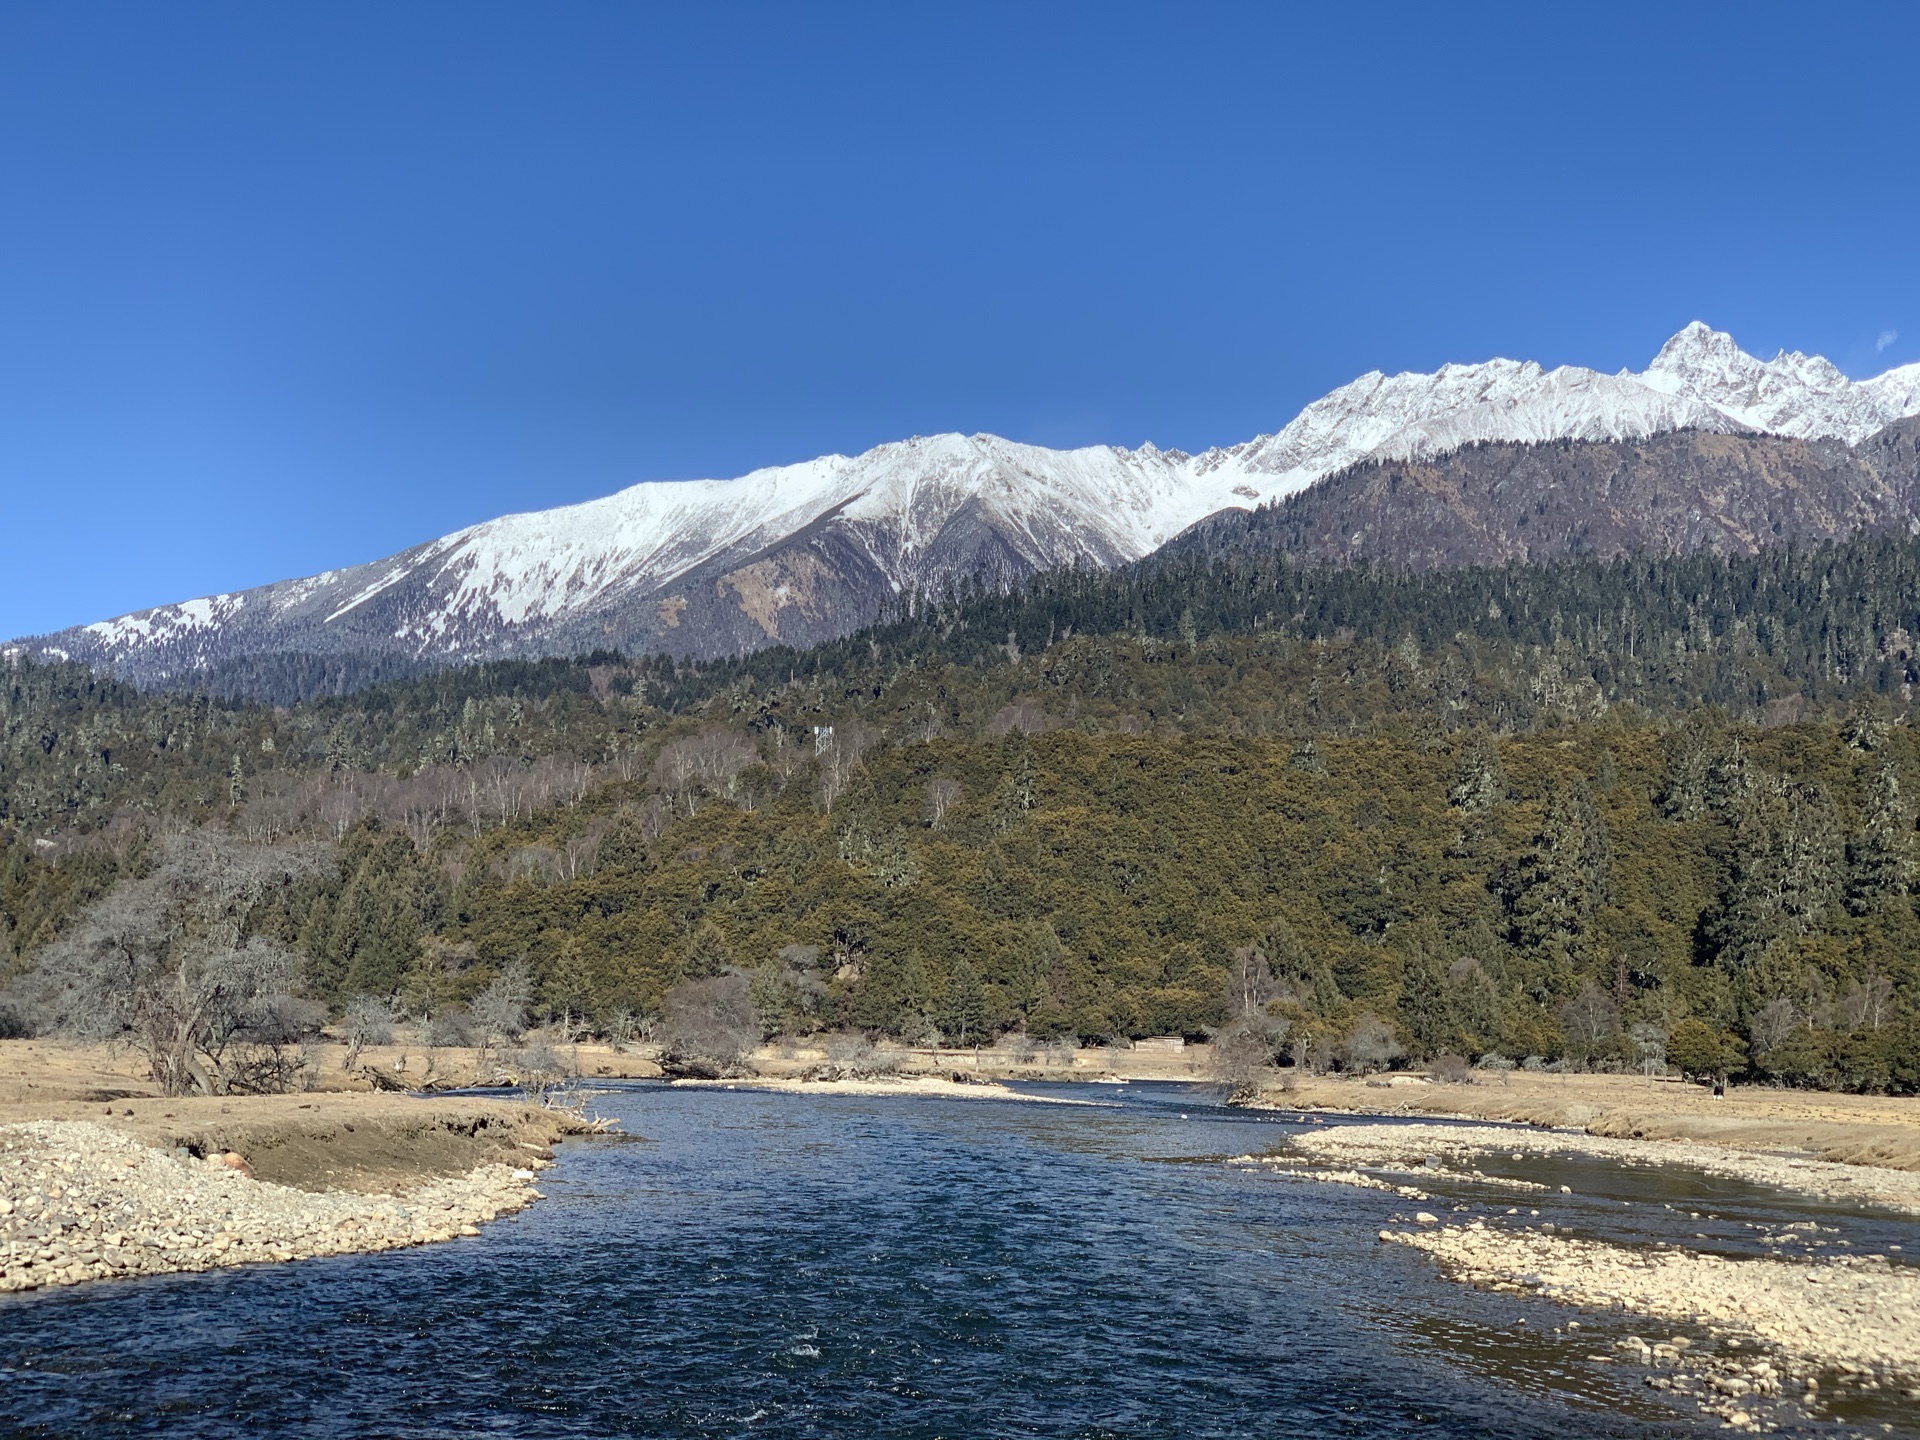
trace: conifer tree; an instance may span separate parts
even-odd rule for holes
[[[1862,825],[1848,846],[1848,908],[1856,914],[1866,914],[1888,901],[1908,894],[1914,878],[1913,816],[1904,799],[1892,764],[1881,764],[1872,775],[1864,805]]]
[[[1475,731],[1461,748],[1454,781],[1448,793],[1448,804],[1469,814],[1483,813],[1505,796],[1505,782],[1497,752],[1485,732]]]
[[[977,1042],[985,1033],[989,1018],[981,976],[969,958],[962,954],[950,971],[940,1011],[940,1028],[952,1043],[962,1046]]]

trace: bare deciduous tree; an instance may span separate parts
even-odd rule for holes
[[[936,777],[926,782],[924,812],[928,826],[934,830],[942,829],[947,813],[962,799],[964,793],[959,783],[948,777]]]
[[[348,1045],[342,1068],[351,1071],[357,1065],[363,1048],[368,1045],[380,1046],[390,1044],[393,1038],[392,1017],[386,1004],[374,996],[362,994],[349,999],[341,1026]]]
[[[1619,1013],[1616,1005],[1595,982],[1589,981],[1578,994],[1560,1007],[1560,1018],[1566,1042],[1568,1058],[1580,1064],[1589,1064],[1612,1046],[1619,1029]]]
[[[1256,1098],[1288,1032],[1289,1021],[1254,1010],[1240,1014],[1212,1034],[1212,1078],[1223,1090],[1229,1103],[1245,1103]]]
[[[518,1039],[526,1031],[528,1007],[532,998],[532,984],[526,963],[517,960],[508,964],[473,1001],[467,1016],[480,1035],[483,1048]]]
[[[690,816],[696,813],[702,797],[715,797],[738,804],[744,794],[739,779],[759,759],[753,746],[745,737],[724,728],[716,728],[669,741],[661,750],[654,767],[654,781],[670,797],[676,808]]]
[[[1839,1005],[1840,1018],[1847,1028],[1855,1030],[1876,1030],[1887,1023],[1891,1010],[1893,988],[1890,979],[1876,968],[1869,967],[1865,975],[1851,982]]]
[[[745,1056],[759,1043],[762,1031],[751,1000],[748,978],[737,971],[708,978],[683,981],[666,993],[655,1034],[662,1047],[662,1067],[667,1073],[712,1078],[738,1072]]]
[[[1777,1049],[1790,1038],[1799,1025],[1801,1018],[1798,1009],[1789,997],[1777,996],[1755,1012],[1748,1026],[1752,1052],[1757,1057],[1763,1057]]]
[[[1344,1065],[1350,1070],[1364,1074],[1381,1069],[1404,1052],[1392,1028],[1369,1010],[1359,1016],[1340,1047]]]
[[[1258,946],[1240,946],[1233,950],[1229,966],[1226,997],[1230,1016],[1240,1017],[1261,1013],[1280,992],[1267,956]]]
[[[822,737],[824,743],[818,746],[816,756],[822,809],[829,814],[859,767],[861,759],[874,742],[875,736],[871,729],[857,722],[850,722],[836,727]]]
[[[120,883],[39,955],[20,989],[37,1029],[135,1047],[147,1057],[152,1078],[170,1095],[284,1090],[303,1061],[288,1052],[316,1029],[325,1012],[292,996],[299,969],[296,957],[268,938],[246,933],[247,918],[269,891],[319,867],[319,855],[305,849],[252,847],[216,830],[165,836],[155,843],[147,875]]]

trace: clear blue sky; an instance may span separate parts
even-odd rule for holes
[[[830,5],[60,3],[0,5],[0,637],[370,559],[495,514],[590,498],[645,479],[727,475],[918,433],[984,430],[1047,444],[1145,441],[1191,449],[1276,429],[1303,403],[1368,369],[1421,369],[1494,355],[1637,369],[1682,322],[1704,318],[1757,352],[1820,350],[1856,376],[1920,358],[1920,116],[1911,81],[1920,6],[1723,6]]]

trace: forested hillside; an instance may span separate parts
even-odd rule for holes
[[[475,667],[277,708],[137,691],[70,666],[14,665],[0,694],[0,967],[23,972],[88,904],[147,866],[156,837],[209,826],[246,845],[318,844],[324,859],[259,892],[243,927],[296,953],[307,992],[336,1011],[360,995],[458,1030],[464,1006],[501,972],[523,966],[545,1012],[607,1030],[642,1024],[684,980],[744,971],[768,1032],[850,1027],[905,1036],[1200,1034],[1231,1018],[1227,977],[1287,1027],[1284,1049],[1305,1064],[1362,1063],[1354,1035],[1372,1050],[1634,1066],[1663,1050],[1798,1083],[1913,1089],[1920,1080],[1912,842],[1920,756],[1907,720],[1920,548],[1883,535],[1803,553],[1400,575],[1243,561],[1047,577],[1018,594],[964,596],[827,647],[710,666],[616,657]]]

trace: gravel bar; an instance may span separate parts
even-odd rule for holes
[[[1876,1206],[1910,1215],[1920,1215],[1920,1172],[1736,1150],[1714,1145],[1601,1137],[1573,1131],[1554,1131],[1506,1127],[1432,1124],[1358,1125],[1322,1127],[1291,1137],[1292,1148],[1322,1162],[1368,1165],[1417,1164],[1424,1156],[1462,1160],[1490,1154],[1529,1155],[1581,1154],[1633,1166],[1679,1166],[1839,1202]]]
[[[533,1168],[549,1162],[530,1159],[525,1167],[485,1164],[465,1175],[433,1180],[399,1195],[306,1191],[254,1180],[237,1154],[196,1160],[160,1151],[90,1121],[40,1121],[0,1126],[0,1293],[120,1277],[191,1271],[343,1253],[378,1251],[478,1235],[478,1224],[523,1208],[539,1197]]]

